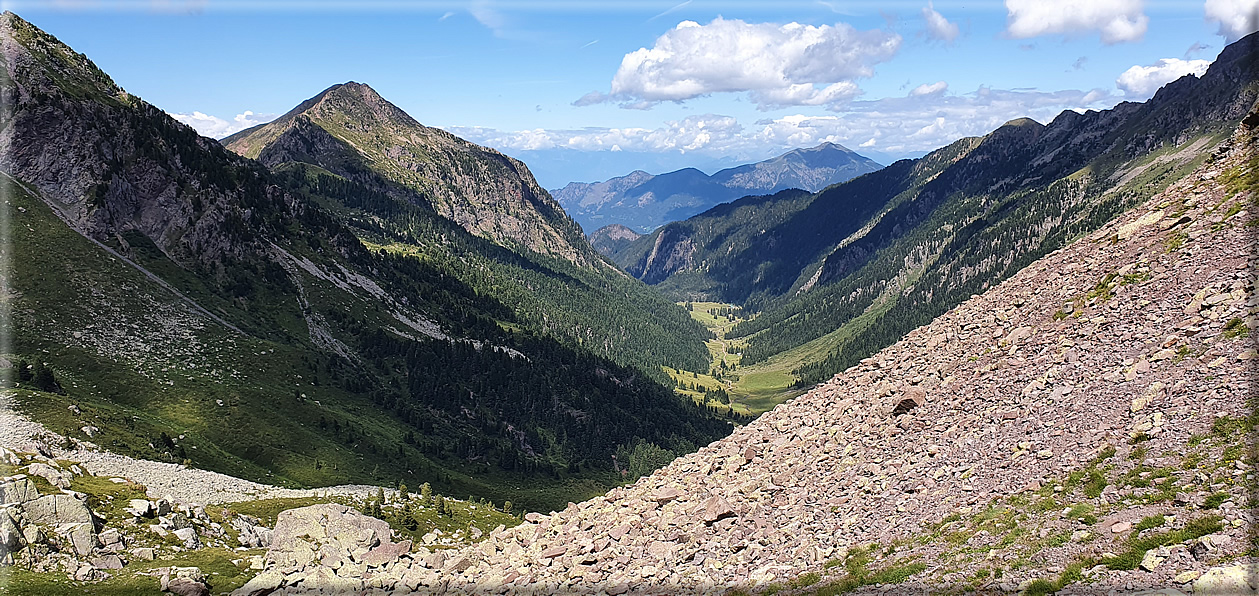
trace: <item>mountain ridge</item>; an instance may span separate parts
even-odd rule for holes
[[[363,83],[350,82],[334,85],[304,101],[277,120],[247,129],[222,139],[223,146],[272,168],[290,161],[305,161],[394,197],[428,207],[474,233],[504,245],[559,257],[589,268],[605,266],[561,207],[538,185],[524,164],[492,149],[478,146],[440,129],[426,127]]]
[[[715,205],[747,195],[769,194],[789,188],[801,188],[813,191],[883,167],[839,144],[825,142],[810,148],[794,149],[771,159],[722,169],[710,176],[695,168],[685,168],[657,175],[639,170],[601,182],[587,183],[573,182],[551,193],[587,230],[619,222],[641,233],[650,232],[660,225],[685,218],[708,209]]]

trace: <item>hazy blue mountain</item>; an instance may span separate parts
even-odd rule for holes
[[[812,148],[794,150],[769,160],[723,169],[710,176],[695,168],[685,168],[655,176],[640,170],[601,182],[588,183],[574,182],[551,192],[555,198],[587,232],[610,224],[619,224],[643,233],[649,232],[666,223],[681,220],[742,196],[768,194],[792,187],[814,191],[882,168],[879,164],[840,145],[825,143]]]

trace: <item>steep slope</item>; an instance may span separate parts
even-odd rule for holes
[[[504,162],[499,155],[438,130],[425,128],[363,84],[338,85],[302,103],[277,121],[225,139],[223,143],[246,155],[256,154],[289,188],[330,210],[370,247],[438,264],[456,279],[510,309],[519,328],[636,368],[659,382],[667,379],[661,367],[703,367],[708,360],[705,330],[689,318],[683,310],[620,271],[593,249],[585,237],[576,237],[557,253],[554,242],[533,246],[481,228],[465,229],[466,218],[482,223],[514,218],[533,234],[579,230],[545,194],[527,194],[538,202],[534,207],[500,199],[503,185],[534,184],[522,164],[517,174],[493,169]],[[444,200],[424,190],[431,181],[448,179],[451,192],[458,191],[457,214],[437,204]],[[403,133],[409,135],[403,145],[389,146]],[[427,162],[416,158],[420,154],[436,156]],[[469,177],[469,167],[484,175]]]
[[[364,84],[350,82],[333,86],[301,104],[277,120],[236,133],[222,140],[224,147],[271,167],[290,162],[306,162],[413,204],[428,206],[472,233],[509,247],[519,247],[589,267],[603,265],[582,237],[581,230],[537,183],[523,164],[496,151],[470,143],[439,129],[424,126]]]
[[[654,176],[645,172],[638,171],[602,182],[590,183],[574,182],[552,193],[564,208],[587,230],[616,223],[646,233],[668,222],[682,220],[724,202],[748,195],[770,194],[790,187],[813,191],[880,169],[880,165],[840,145],[824,143],[812,148],[793,150],[770,160],[724,169],[710,176],[692,167]]]
[[[445,264],[369,248],[318,203],[331,200],[226,150],[115,85],[89,61],[10,12],[0,17],[0,63],[8,112],[0,131],[1,181],[12,233],[6,246],[5,336],[13,341],[0,361],[0,371],[22,409],[57,431],[133,455],[184,463],[273,483],[314,486],[350,482],[432,484],[445,492],[511,499],[528,508],[553,506],[621,481],[615,455],[647,444],[681,453],[728,432],[729,425],[674,397],[671,391],[631,369],[532,329],[491,293],[468,285]],[[423,209],[446,226],[446,239],[494,245]],[[342,186],[365,198],[362,186]]]
[[[602,254],[615,259],[614,255],[637,239],[642,235],[620,224],[612,224],[598,229],[591,233],[588,237],[593,247]]]
[[[786,209],[705,214],[661,228],[618,255],[627,271],[678,299],[721,300],[761,311],[756,318],[732,328],[727,337],[746,341],[743,364],[764,362],[797,349],[826,355],[794,369],[802,387],[823,380],[973,295],[1010,276],[1031,261],[1092,230],[1191,171],[1229,133],[1257,98],[1255,35],[1228,46],[1201,79],[1189,76],[1167,85],[1145,104],[1124,103],[1102,112],[1064,112],[1047,126],[1025,119],[1013,121],[980,139],[965,139],[918,160],[901,162],[799,201]]]
[[[1219,588],[1220,575],[1246,581],[1259,552],[1248,525],[1256,516],[1252,488],[1256,328],[1259,324],[1253,209],[1259,196],[1259,112],[1248,127],[1188,177],[1087,236],[1053,253],[804,395],[637,483],[491,535],[486,542],[432,558],[406,555],[370,580],[386,588],[449,592],[532,589],[568,593],[704,593],[731,590],[802,593],[1001,592],[1049,593],[1070,585],[1073,593],[1113,593],[1191,584],[1196,593],[1240,593]],[[275,569],[274,586],[302,579]],[[359,581],[353,570],[338,576]],[[1206,573],[1214,565],[1238,566]]]

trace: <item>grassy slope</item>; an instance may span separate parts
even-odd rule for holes
[[[172,461],[188,458],[193,465],[259,481],[288,486],[364,483],[392,485],[402,478],[415,484],[428,480],[444,493],[509,498],[525,508],[546,509],[598,494],[617,481],[613,476],[537,480],[506,473],[466,474],[405,447],[405,457],[381,457],[369,467],[351,445],[318,427],[319,418],[352,420],[360,437],[385,449],[400,449],[404,428],[365,397],[329,385],[326,373],[301,345],[252,338],[206,322],[172,294],[69,229],[41,202],[14,187],[9,194],[14,216],[14,352],[24,357],[47,353],[66,395],[20,390],[15,392],[20,408],[55,431],[86,439],[78,429],[89,423],[102,430],[92,441],[112,450],[139,457]],[[364,309],[352,296],[326,285],[306,284],[324,294],[311,300]],[[151,446],[162,432],[179,439],[177,452]],[[76,417],[67,408],[73,403],[84,412]]]

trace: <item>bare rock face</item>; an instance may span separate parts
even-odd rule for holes
[[[88,60],[10,12],[0,17],[0,67],[5,68],[4,102],[11,110],[11,118],[0,131],[0,154],[5,157],[5,172],[46,200],[70,227],[97,241],[119,242],[122,233],[137,232],[150,240],[171,259],[184,266],[210,265],[225,257],[242,258],[260,254],[266,245],[258,241],[268,216],[287,209],[290,197],[261,181],[262,166],[237,157],[212,140],[203,138],[159,109],[127,93]]]

